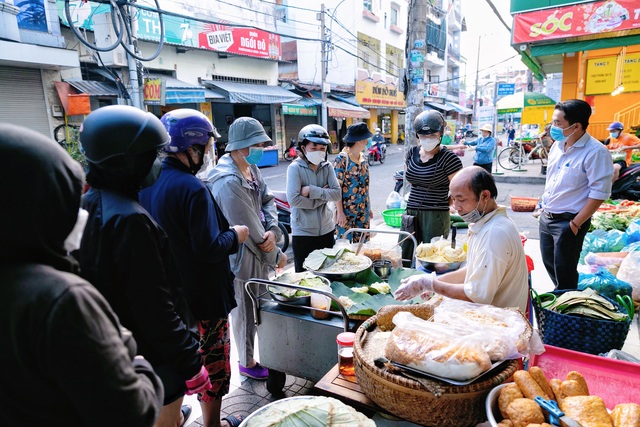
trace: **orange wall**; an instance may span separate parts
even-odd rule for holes
[[[620,52],[620,48],[610,48],[585,52],[577,52],[571,57],[565,55],[563,65],[562,100],[577,98],[584,99],[592,105],[593,113],[590,119],[589,133],[602,141],[609,136],[606,128],[612,121],[615,113],[640,102],[640,92],[626,93],[624,92],[616,96],[611,96],[610,94],[585,97],[583,86],[587,59],[616,55]],[[627,46],[627,54],[640,52],[640,45]],[[628,131],[630,126],[640,125],[640,123],[623,123]]]

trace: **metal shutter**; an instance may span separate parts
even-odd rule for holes
[[[299,132],[304,126],[317,123],[317,118],[314,116],[307,116],[285,115],[285,139],[284,141],[285,145],[285,149],[289,146],[290,140],[292,137],[297,141],[298,136]]]
[[[48,137],[53,137],[49,124],[48,112],[45,101],[40,69],[4,67],[0,67],[0,122],[8,123],[23,126],[39,132]]]

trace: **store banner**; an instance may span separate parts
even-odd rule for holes
[[[164,30],[164,42],[186,47],[191,47],[210,50],[222,53],[234,54],[266,59],[280,60],[282,55],[281,46],[281,39],[279,35],[252,28],[241,28],[223,25],[213,24],[163,14]],[[145,40],[160,41],[160,25],[157,13],[141,9],[137,20],[136,37]]]
[[[313,106],[307,106],[288,104],[282,104],[282,114],[286,115],[307,116],[317,116],[317,107]]]
[[[585,95],[594,95],[611,93],[615,88],[615,79],[617,67],[617,56],[606,57],[587,60],[587,67],[585,83]],[[622,80],[622,84],[625,88],[625,92],[640,92],[640,53],[625,55]]]
[[[573,5],[518,14],[514,15],[513,36],[513,44],[533,42],[588,35],[598,35],[604,32],[619,31],[635,29],[640,26],[640,13],[637,12],[638,6],[638,0],[608,0]]]
[[[160,78],[144,78],[144,103],[148,105],[165,105],[166,97],[166,84],[164,79]]]
[[[361,106],[366,107],[384,107],[398,109],[404,109],[406,106],[403,93],[399,91],[395,84],[391,84],[375,83],[370,81],[358,80],[356,82],[356,99]]]

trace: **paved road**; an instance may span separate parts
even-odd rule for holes
[[[403,169],[404,145],[389,145],[387,151],[387,159],[384,164],[376,163],[370,168],[370,191],[372,207],[374,213],[373,226],[383,221],[381,212],[386,209],[386,200],[389,194],[393,190],[395,183],[393,177],[394,171]],[[497,182],[498,192],[497,203],[510,207],[510,196],[538,197],[542,195],[544,187],[541,181],[531,182],[525,179],[512,179],[507,182]],[[290,163],[280,159],[278,166],[266,167],[261,169],[267,185],[274,190],[286,190],[286,169]],[[535,239],[539,238],[537,221],[530,213],[512,212],[509,208],[509,214],[521,232],[525,232],[529,238]],[[472,164],[472,152],[462,158],[464,167]],[[333,160],[336,155],[329,155],[329,160]]]

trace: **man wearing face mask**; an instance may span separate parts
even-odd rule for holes
[[[405,160],[405,178],[412,186],[407,205],[406,215],[413,217],[413,228],[405,221],[402,231],[415,231],[415,237],[418,243],[430,242],[433,237],[443,236],[448,237],[450,226],[449,201],[449,184],[455,173],[462,169],[462,163],[459,157],[447,148],[440,145],[446,123],[441,113],[431,110],[418,114],[414,121],[414,130],[419,141],[419,146],[414,146],[409,149]],[[406,240],[402,245],[403,259],[410,259],[413,249],[413,244]]]
[[[608,140],[607,148],[611,151],[618,152],[626,152],[626,156],[624,161],[616,161],[614,164],[614,172],[613,181],[617,180],[622,169],[624,169],[630,165],[632,160],[632,151],[635,149],[640,149],[640,139],[634,135],[627,133],[623,133],[624,125],[620,122],[613,122],[607,128],[610,132],[610,137]]]
[[[166,233],[138,202],[138,193],[143,186],[152,184],[158,176],[159,169],[152,166],[158,163],[157,152],[169,143],[170,138],[162,124],[154,115],[129,106],[106,106],[89,114],[80,128],[80,138],[88,163],[87,180],[91,187],[82,200],[82,207],[90,213],[78,255],[82,276],[92,283],[106,298],[124,326],[130,330],[138,343],[139,352],[151,363],[161,379],[165,389],[164,405],[155,426],[174,427],[183,423],[189,412],[186,407],[181,412],[181,404],[185,393],[192,394],[207,390],[212,387],[198,350],[198,341],[193,338],[185,323],[189,315],[180,293],[180,280]]]
[[[585,101],[575,99],[557,103],[552,118],[550,136],[555,142],[550,149],[545,189],[541,201],[542,210],[539,227],[541,255],[547,271],[557,289],[576,289],[578,281],[577,265],[585,236],[589,228],[591,218],[603,201],[609,197],[611,192],[613,171],[612,158],[606,147],[586,132],[591,114],[591,106]]]
[[[266,380],[269,372],[254,359],[254,343],[257,330],[254,318],[252,301],[245,288],[245,283],[251,278],[268,279],[269,268],[284,268],[288,257],[275,245],[282,236],[279,228],[275,198],[267,186],[256,164],[261,160],[264,145],[273,144],[259,121],[250,117],[240,117],[233,122],[229,128],[229,139],[226,149],[227,154],[220,158],[217,166],[211,170],[206,179],[207,185],[230,224],[245,224],[249,230],[249,236],[237,254],[231,256],[231,267],[235,275],[234,284],[237,307],[231,313],[231,319],[239,360],[240,375],[260,380]],[[255,290],[261,293],[266,290]]]
[[[298,137],[298,157],[287,168],[287,197],[291,207],[292,246],[296,273],[304,271],[303,264],[305,259],[313,250],[333,247],[334,241],[335,220],[333,211],[326,204],[331,201],[338,202],[342,199],[342,192],[332,164],[325,160],[327,147],[330,143],[329,135],[321,125],[312,124],[304,127],[300,130]]]
[[[208,118],[199,111],[191,109],[178,109],[166,113],[161,120],[171,138],[170,142],[164,149],[168,156],[163,160],[161,176],[154,185],[142,191],[140,195],[141,202],[159,224],[166,230],[176,261],[190,310],[196,322],[200,340],[200,351],[212,388],[198,394],[205,426],[220,425],[238,425],[238,420],[231,415],[220,421],[221,398],[228,393],[231,373],[229,357],[230,339],[228,328],[228,315],[235,306],[233,279],[228,256],[238,251],[249,233],[245,225],[230,226],[216,202],[202,181],[195,176],[199,171],[206,170],[205,153],[209,152],[215,135],[214,128]]]
[[[506,208],[496,204],[497,190],[493,176],[481,168],[473,165],[458,172],[451,181],[451,195],[455,209],[469,225],[467,265],[461,269],[438,276],[434,273],[415,275],[403,280],[393,296],[398,300],[407,300],[419,295],[426,299],[433,292],[452,298],[501,307],[516,307],[526,314],[528,295],[528,274],[524,252],[519,234],[512,220],[507,216]]]

